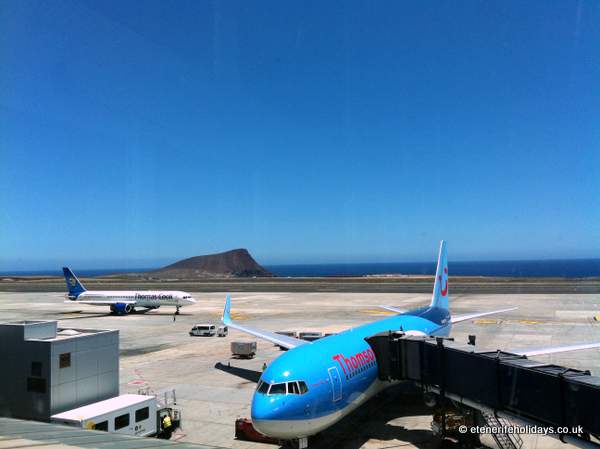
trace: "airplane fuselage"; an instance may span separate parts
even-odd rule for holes
[[[190,294],[182,291],[97,291],[87,290],[72,271],[67,267],[63,267],[63,272],[65,279],[68,292],[67,296],[69,300],[87,305],[104,306],[109,306],[112,312],[118,314],[127,314],[134,311],[135,307],[141,307],[153,309],[163,306],[172,306],[176,307],[176,313],[179,313],[179,308],[183,306],[195,303],[195,301]]]
[[[68,297],[74,301],[113,301],[117,302],[121,301],[125,302],[135,301],[135,307],[145,307],[149,308],[163,306],[184,306],[192,303],[190,294],[182,291],[85,291],[74,297],[70,296]]]
[[[272,362],[262,375],[261,381],[271,386],[259,384],[252,401],[252,424],[262,433],[276,438],[291,439],[313,435],[332,425],[390,384],[381,382],[377,379],[377,363],[373,352],[365,338],[384,331],[401,330],[414,335],[448,335],[451,328],[450,314],[446,309],[427,307],[367,324],[291,349]],[[305,382],[307,392],[301,393],[304,386],[293,382]],[[284,394],[280,394],[282,389],[281,383],[286,383]]]

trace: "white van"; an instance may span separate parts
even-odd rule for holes
[[[190,333],[189,331],[190,336],[215,336],[217,332],[216,326],[213,324],[197,324],[192,327]]]
[[[82,428],[129,435],[150,436],[157,434],[158,430],[157,411],[158,411],[156,397],[152,396],[131,394],[125,394],[120,396],[91,404],[51,416],[51,422]]]

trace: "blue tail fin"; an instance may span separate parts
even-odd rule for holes
[[[448,310],[449,306],[448,271],[446,247],[446,242],[442,240],[440,243],[439,254],[434,286],[431,304],[431,306]]]
[[[63,267],[63,271],[67,285],[68,293],[69,298],[75,299],[80,294],[86,291],[86,290],[71,270],[67,267]]]

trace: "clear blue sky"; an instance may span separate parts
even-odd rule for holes
[[[253,2],[243,1],[2,1],[0,10],[0,269],[39,269],[72,264],[76,267],[150,266],[184,257],[246,246],[261,263],[351,262],[434,260],[440,238],[448,239],[451,260],[600,257],[600,3],[594,0],[566,2],[528,1]]]

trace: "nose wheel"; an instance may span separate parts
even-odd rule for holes
[[[283,447],[291,449],[308,449],[308,437],[303,437],[303,438],[281,441],[284,442]]]
[[[176,306],[176,308],[175,315],[179,315],[180,313],[180,306]]]

